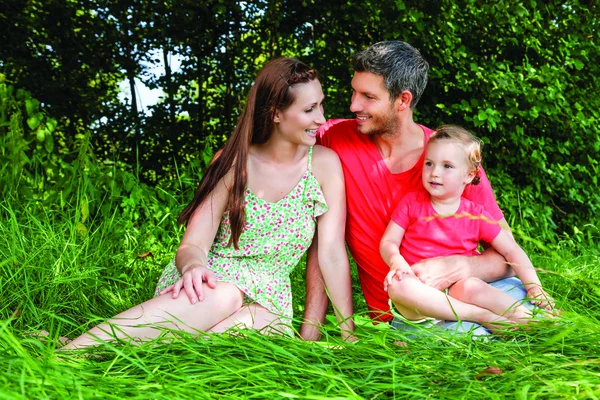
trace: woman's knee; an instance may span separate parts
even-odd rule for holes
[[[244,296],[243,292],[233,284],[229,283],[221,282],[217,282],[217,286],[213,289],[209,288],[208,285],[204,284],[204,289],[209,291],[214,289],[214,293],[217,297],[217,301],[221,306],[223,310],[231,314],[239,310],[243,306]]]
[[[449,290],[449,295],[454,298],[468,303],[473,303],[479,294],[483,292],[488,283],[478,278],[474,277],[468,277],[470,278],[463,279],[455,283]]]

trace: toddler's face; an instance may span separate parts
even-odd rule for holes
[[[462,194],[466,185],[471,182],[474,176],[473,171],[469,171],[467,156],[465,151],[460,144],[452,140],[441,140],[434,143],[429,143],[427,147],[423,169],[422,177],[423,185],[432,197],[442,199],[459,198]]]

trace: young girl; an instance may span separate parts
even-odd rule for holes
[[[448,125],[438,128],[431,136],[427,145],[422,178],[424,190],[407,194],[400,202],[392,214],[391,220],[380,242],[380,254],[391,269],[384,281],[384,286],[398,311],[408,320],[419,321],[427,317],[445,320],[468,320],[482,324],[493,331],[503,323],[516,322],[525,323],[531,315],[527,308],[515,302],[511,296],[477,278],[470,278],[459,281],[449,288],[448,295],[424,284],[416,277],[410,266],[423,259],[451,255],[475,255],[480,240],[487,242],[507,260],[523,283],[531,302],[547,310],[552,308],[551,300],[543,290],[538,277],[528,257],[508,232],[504,230],[481,206],[461,197],[466,185],[479,183],[478,173],[481,165],[481,145],[479,140],[461,127]]]
[[[343,338],[351,337],[354,327],[351,317],[353,313],[349,265],[344,244],[345,198],[342,168],[336,154],[327,148],[315,146],[317,129],[325,122],[322,103],[324,98],[317,71],[294,59],[282,58],[270,62],[261,71],[252,87],[237,126],[228,141],[207,169],[191,202],[179,216],[179,221],[188,225],[172,264],[167,267],[159,283],[159,295],[118,315],[105,324],[96,327],[69,343],[63,348],[78,348],[117,337],[141,340],[157,337],[163,328],[199,332],[222,332],[234,326],[258,329],[268,332],[291,332],[292,305],[289,275],[310,244],[318,226],[318,246],[329,250],[319,254],[319,263],[340,323]],[[182,289],[187,296],[179,296]]]

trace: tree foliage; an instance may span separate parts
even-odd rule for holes
[[[351,68],[348,59],[355,52],[375,42],[392,39],[404,40],[417,47],[431,64],[430,83],[417,109],[418,121],[432,127],[445,123],[457,123],[471,129],[486,142],[485,163],[501,204],[511,224],[534,230],[578,232],[586,224],[596,225],[600,199],[596,190],[599,168],[600,140],[598,136],[600,67],[598,37],[598,4],[573,0],[527,1],[440,0],[435,2],[370,0],[364,1],[264,0],[241,2],[230,0],[189,1],[91,0],[5,0],[0,11],[0,69],[12,87],[26,89],[60,125],[61,138],[45,126],[30,128],[37,136],[42,128],[49,144],[62,139],[67,147],[74,144],[79,136],[89,137],[95,155],[101,162],[122,163],[143,180],[155,183],[178,175],[190,180],[189,167],[202,168],[234,127],[244,98],[256,72],[267,60],[282,55],[297,57],[320,69],[327,98],[326,111],[330,117],[349,117]],[[144,112],[136,93],[139,82],[163,92],[162,100]],[[128,103],[119,99],[120,84],[132,94]],[[36,116],[19,111],[26,121]],[[165,72],[157,76],[151,72],[158,67]],[[173,60],[180,60],[181,68],[173,68]]]

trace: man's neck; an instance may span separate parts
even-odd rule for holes
[[[419,159],[422,154],[425,143],[425,139],[423,129],[417,124],[411,120],[404,124],[399,124],[396,132],[385,135],[377,135],[373,136],[373,140],[390,172],[394,174],[403,172],[412,168]]]

